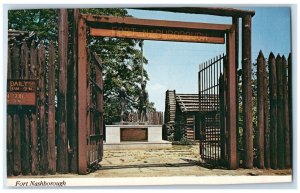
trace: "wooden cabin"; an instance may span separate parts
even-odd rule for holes
[[[165,113],[163,138],[166,140],[173,140],[177,141],[184,137],[191,140],[199,140],[200,131],[199,108],[199,101],[198,94],[176,94],[175,90],[167,90],[166,92]]]
[[[10,44],[14,42],[14,41],[18,44],[19,44],[24,41],[26,41],[27,44],[30,45],[31,41],[36,39],[36,34],[34,32],[24,31],[9,29],[8,32],[8,43]]]

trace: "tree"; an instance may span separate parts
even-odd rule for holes
[[[118,94],[121,87],[125,87],[127,95],[126,108],[129,111],[138,109],[137,99],[139,94],[140,84],[142,80],[141,70],[141,62],[142,56],[138,44],[140,40],[119,38],[97,37],[92,37],[88,36],[88,46],[90,51],[95,52],[100,56],[103,62],[104,84],[104,114],[106,123],[110,123],[120,119],[120,112]],[[34,31],[39,39],[44,41],[46,45],[51,40],[57,43],[58,25],[57,26],[58,10],[54,9],[36,9],[34,10],[10,10],[8,13],[8,28],[12,29],[28,31]],[[80,9],[80,13],[85,13],[101,15],[110,15],[124,17],[132,17],[127,13],[126,9],[115,8],[99,9]],[[149,80],[147,72],[144,68],[144,80]],[[149,103],[149,106],[152,111],[155,110],[153,103]],[[69,19],[72,19],[72,10],[69,10]],[[143,57],[144,64],[147,64],[147,59]],[[69,29],[72,30],[71,22],[69,22],[70,25]],[[71,51],[72,45],[70,45],[70,53]],[[71,40],[71,32],[69,36]]]

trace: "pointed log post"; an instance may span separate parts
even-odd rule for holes
[[[15,176],[20,175],[21,171],[21,138],[20,133],[21,129],[20,116],[18,107],[16,107],[15,109],[14,107],[13,118],[13,164],[14,162],[13,173]],[[15,79],[19,79],[20,77],[20,57],[19,59],[20,54],[20,50],[17,46],[16,40],[12,49],[12,67],[11,65],[12,73],[12,78]]]
[[[45,47],[42,42],[38,50],[38,56],[39,72],[38,76],[39,86],[39,97],[40,101],[39,108],[39,120],[40,140],[40,165],[39,163],[40,169],[40,173],[45,175],[48,171],[48,151],[47,136],[48,134],[46,122],[46,93],[46,79],[45,81],[46,76],[45,55]]]
[[[265,71],[264,73],[265,64],[265,60],[262,52],[260,50],[257,60],[257,109],[258,123],[257,138],[256,136],[257,142],[257,152],[258,156],[257,161],[257,167],[261,169],[265,168],[264,167],[264,88],[264,77]]]
[[[276,66],[277,86],[277,94],[278,98],[277,103],[277,143],[278,141],[277,148],[277,159],[278,169],[284,169],[284,162],[285,154],[284,149],[285,151],[284,130],[284,124],[283,120],[284,114],[284,109],[283,90],[283,82],[282,63],[282,59],[280,55],[277,55],[276,60]]]
[[[244,167],[249,169],[253,168],[253,134],[252,111],[252,102],[251,79],[251,37],[251,15],[246,15],[242,17],[242,74],[243,80],[242,78],[243,108],[243,116],[244,118],[243,123],[244,133],[243,131],[244,141],[245,156],[244,159]]]
[[[48,104],[48,146],[49,166],[48,171],[51,175],[56,173],[56,154],[55,147],[56,149],[55,142],[55,51],[54,46],[52,40],[49,45],[49,86],[48,91],[49,89]]]
[[[287,62],[285,57],[283,55],[282,60],[282,74],[283,82],[282,80],[283,86],[283,108],[284,106],[283,113],[283,122],[284,134],[284,138],[285,144],[284,142],[285,152],[285,168],[289,168],[291,167],[291,163],[290,154],[291,154],[290,147],[290,131],[289,118],[288,99],[288,93],[287,86],[288,88],[287,77]]]
[[[38,125],[37,120],[38,106],[33,110],[31,111],[30,120],[31,140],[31,174],[33,175],[37,175],[39,172],[39,164],[38,145]],[[29,75],[30,79],[38,79],[37,75],[37,71],[39,68],[37,60],[37,52],[36,47],[34,41],[32,41],[30,49],[30,71]]]
[[[292,90],[292,56],[290,52],[288,59],[288,100],[289,118],[290,134],[289,132],[290,138],[290,151],[291,169],[293,166],[293,158],[292,154],[293,150],[293,137],[292,133],[293,133],[292,110],[293,112],[292,93],[293,93]]]
[[[265,70],[264,77],[264,92],[263,90],[264,98],[264,135],[265,133],[264,143],[265,147],[264,148],[264,156],[265,160],[264,161],[265,168],[268,169],[270,168],[270,135],[269,116],[270,112],[269,105],[268,88],[268,77],[265,66],[264,68],[264,72]]]
[[[7,175],[9,176],[13,175],[13,121],[11,112],[10,111],[11,109],[8,105],[7,107],[7,145]],[[12,69],[11,71],[12,66],[11,59],[11,50],[9,46],[8,45],[7,62],[7,66],[8,70],[7,75],[7,79],[11,79],[12,75]]]
[[[276,68],[275,55],[271,52],[268,59],[269,73],[269,79],[270,99],[270,152],[271,168],[273,169],[277,169],[277,87]]]
[[[78,80],[78,91],[82,91],[78,93],[78,173],[81,174],[86,174],[87,172],[87,135],[86,126],[87,122],[86,118],[87,106],[86,104],[87,100],[86,91],[87,87],[86,83],[87,77],[86,73],[87,71],[87,61],[86,38],[86,21],[80,16],[78,24]]]
[[[62,173],[68,173],[68,152],[67,129],[67,118],[66,107],[67,109],[66,103],[67,81],[67,77],[66,73],[67,68],[68,40],[68,14],[67,9],[60,9],[59,12],[58,24],[59,28],[59,39],[58,43],[59,63],[59,78],[58,99],[57,120],[58,124],[57,153],[57,172]]]
[[[73,12],[73,59],[72,57],[73,62],[70,66],[70,72],[71,72],[68,76],[68,93],[70,90],[70,94],[69,103],[70,105],[68,109],[68,112],[70,112],[70,116],[68,118],[69,122],[68,122],[70,130],[70,151],[71,149],[69,161],[70,160],[69,166],[70,164],[70,170],[73,174],[78,172],[78,140],[77,136],[78,134],[77,113],[78,113],[77,108],[77,82],[78,84],[77,76],[78,72],[77,70],[78,48],[78,27],[79,9],[74,9]]]
[[[29,119],[28,108],[26,108],[22,113],[21,120],[23,124],[22,123],[21,135],[22,147],[21,151],[22,155],[21,163],[22,169],[22,174],[24,175],[28,175],[30,171],[30,123]],[[25,39],[22,43],[21,50],[21,78],[26,79],[30,78],[29,77],[29,68],[28,53],[28,49]]]

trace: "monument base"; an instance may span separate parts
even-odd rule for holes
[[[104,150],[110,150],[133,149],[163,149],[172,147],[172,143],[167,141],[162,140],[162,125],[157,125],[137,124],[127,125],[121,124],[123,125],[106,125],[106,140],[104,143]]]
[[[103,146],[104,150],[133,150],[152,149],[167,149],[172,148],[172,143],[168,141],[163,141],[163,140],[159,142],[130,142],[112,143],[108,143],[104,142]]]

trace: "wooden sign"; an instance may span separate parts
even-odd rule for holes
[[[231,28],[231,25],[187,22],[173,21],[158,20],[140,19],[124,17],[100,16],[84,15],[84,16],[88,22],[91,22],[90,35],[94,36],[111,37],[123,38],[140,39],[149,40],[170,41],[187,42],[191,42],[210,43],[221,44],[225,43],[225,32]]]
[[[7,81],[7,105],[14,105],[31,106],[35,106],[36,104],[36,81],[34,80],[13,80],[11,79]]]
[[[127,28],[113,27],[110,29],[100,29],[90,28],[90,34],[94,36],[112,37],[125,38],[137,39],[150,40],[169,41],[188,42],[196,42],[222,44],[225,42],[224,35],[223,33],[216,33],[212,34],[211,32],[196,31],[172,30],[167,30],[159,29],[151,30],[147,29],[138,31],[134,28]]]

